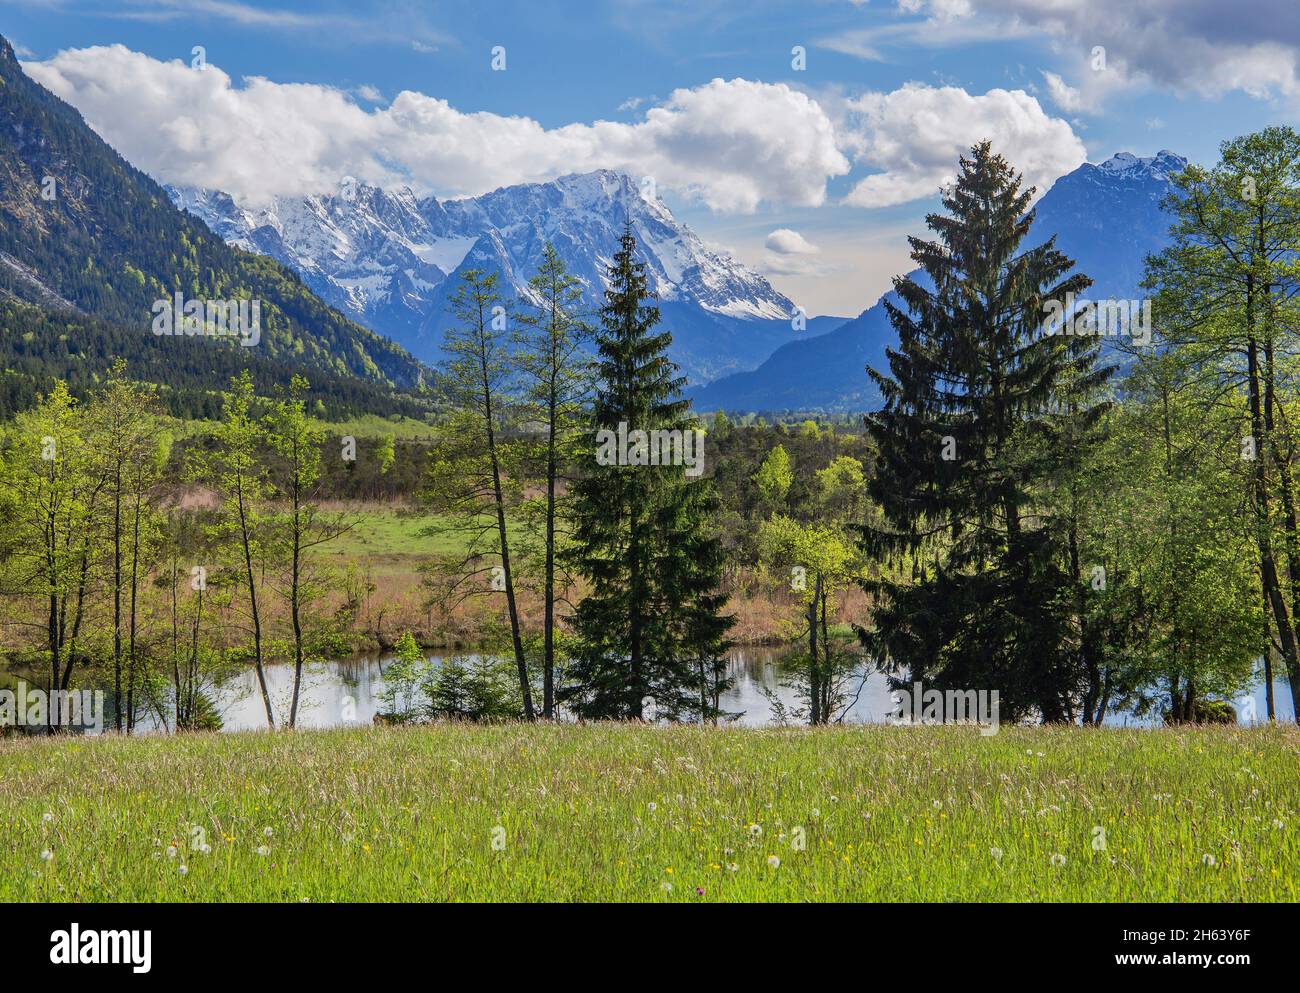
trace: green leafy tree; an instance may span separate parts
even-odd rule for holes
[[[300,704],[302,675],[306,654],[305,622],[308,609],[325,591],[324,582],[312,560],[316,550],[351,529],[352,523],[340,515],[323,512],[320,504],[321,448],[326,432],[307,414],[306,397],[309,385],[305,378],[294,376],[286,395],[274,404],[266,419],[266,437],[280,461],[272,476],[277,495],[288,506],[276,517],[276,542],[288,565],[288,585],[283,594],[289,605],[293,647],[294,679],[287,727],[295,728]]]
[[[106,384],[86,408],[86,422],[97,473],[105,479],[111,564],[113,645],[114,721],[117,731],[132,730],[136,718],[135,691],[139,665],[137,632],[141,555],[153,527],[149,491],[158,481],[161,469],[157,442],[158,425],[153,389],[128,379],[124,361],[115,362]],[[126,688],[123,692],[124,653],[126,660]]]
[[[523,647],[507,511],[519,501],[519,479],[508,472],[517,455],[501,436],[501,421],[507,413],[514,365],[508,350],[508,313],[497,288],[498,274],[467,270],[450,301],[457,323],[446,331],[443,347],[448,357],[438,368],[437,385],[451,405],[451,412],[440,428],[425,498],[430,508],[447,516],[447,521],[432,528],[435,533],[455,531],[465,539],[468,552],[457,562],[442,563],[452,575],[451,586],[441,594],[447,600],[498,592],[506,596],[512,645],[525,719],[535,719],[527,661]],[[501,566],[481,565],[488,555],[498,559]]]
[[[83,627],[100,578],[96,575],[106,479],[90,440],[83,414],[65,384],[59,381],[34,409],[18,416],[9,431],[4,487],[12,497],[8,502],[11,559],[6,594],[40,602],[51,690],[68,690],[75,668],[84,660]],[[61,717],[50,708],[47,712],[48,725],[55,727]]]
[[[1297,439],[1287,400],[1297,390],[1297,292],[1300,286],[1300,134],[1290,127],[1274,127],[1221,144],[1221,160],[1211,168],[1192,166],[1173,178],[1175,188],[1163,204],[1173,217],[1171,246],[1148,261],[1147,284],[1156,290],[1163,337],[1190,363],[1236,394],[1241,422],[1241,456],[1249,464],[1248,487],[1261,598],[1267,609],[1294,699],[1300,699],[1300,498],[1296,488]],[[1268,716],[1274,717],[1271,655],[1265,655]],[[1215,391],[1201,392],[1207,402],[1215,402]]]
[[[763,559],[792,577],[791,583],[806,621],[807,655],[796,656],[792,666],[799,681],[799,691],[808,701],[806,716],[811,725],[825,724],[842,717],[849,699],[848,684],[861,667],[860,657],[837,648],[831,639],[829,618],[834,617],[838,591],[863,576],[864,558],[846,529],[847,519],[835,520],[829,510],[822,521],[803,523],[779,514],[760,526],[759,545]]]
[[[230,389],[222,393],[222,418],[211,428],[210,447],[206,450],[194,450],[189,468],[191,478],[217,486],[223,500],[221,520],[214,528],[213,540],[219,546],[234,546],[236,564],[247,599],[253,644],[253,661],[269,729],[275,727],[275,717],[265,673],[265,637],[261,595],[261,580],[266,538],[265,503],[270,491],[263,457],[267,441],[265,427],[255,411],[256,397],[251,377],[246,371],[232,379]],[[207,582],[200,572],[195,581]],[[191,568],[206,569],[198,564]]]
[[[783,445],[778,444],[771,451],[761,465],[755,476],[755,482],[763,499],[770,505],[775,507],[783,504],[793,482],[794,478],[790,458]]]
[[[542,568],[543,624],[542,664],[543,674],[543,718],[553,719],[555,704],[554,685],[557,601],[567,581],[557,591],[557,542],[565,538],[559,486],[569,481],[565,475],[575,458],[584,414],[583,406],[591,392],[592,370],[587,351],[593,332],[583,316],[583,283],[570,274],[552,244],[545,245],[542,267],[529,281],[530,305],[518,316],[517,359],[525,380],[525,399],[529,415],[542,425],[541,441],[527,454],[544,486],[539,515],[543,537]]]

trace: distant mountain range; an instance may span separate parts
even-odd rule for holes
[[[393,390],[418,386],[426,370],[405,351],[320,301],[292,270],[269,258],[232,248],[194,217],[175,208],[160,185],[128,163],[90,129],[77,111],[25,75],[9,42],[0,37],[0,366],[32,370],[21,389],[6,381],[2,388],[16,398],[30,396],[37,371],[90,382],[111,359],[103,350],[110,339],[136,376],[196,392],[222,386],[233,369],[250,367],[267,387],[299,370],[359,402],[390,406]],[[256,347],[242,347],[236,339],[207,336],[159,337],[152,333],[157,302],[176,299],[200,302],[257,301],[261,327]]]
[[[1087,293],[1088,298],[1138,299],[1146,255],[1159,251],[1167,244],[1170,219],[1158,205],[1170,188],[1169,177],[1186,166],[1187,160],[1168,150],[1146,159],[1123,152],[1100,164],[1085,164],[1058,180],[1039,201],[1030,240],[1037,245],[1055,233],[1058,247],[1076,262],[1076,270],[1091,276],[1095,284]],[[901,304],[892,290],[855,319],[820,337],[798,339],[782,346],[754,370],[730,375],[690,391],[696,410],[803,411],[842,412],[877,408],[881,400],[865,371],[867,365],[887,371],[886,348],[897,342],[882,301],[887,298]]]
[[[162,187],[121,158],[88,127],[78,112],[26,76],[7,41],[0,37],[0,359],[11,374],[0,378],[0,409],[18,409],[53,375],[92,384],[115,354],[125,357],[136,375],[188,392],[190,409],[206,404],[235,368],[249,367],[267,388],[303,370],[319,393],[354,409],[393,411],[439,357],[451,292],[467,267],[499,272],[507,297],[525,297],[548,240],[587,287],[586,304],[594,313],[602,297],[604,272],[625,223],[631,224],[673,343],[672,355],[688,376],[696,409],[838,411],[872,408],[879,402],[864,367],[885,368],[885,350],[895,339],[879,300],[856,318],[810,317],[802,333],[790,327],[795,305],[760,274],[707,246],[654,195],[626,176],[604,170],[497,190],[476,198],[442,201],[345,181],[336,193],[243,206],[222,192]],[[1058,245],[1095,282],[1090,297],[1137,298],[1145,256],[1166,244],[1168,219],[1157,206],[1186,160],[1168,151],[1144,159],[1125,153],[1061,177],[1039,201],[1032,240],[1057,235]],[[179,293],[192,300],[258,299],[264,329],[256,349],[207,338],[159,338],[150,333],[154,304]]]
[[[761,275],[705,245],[689,227],[677,221],[662,201],[623,174],[602,170],[547,182],[506,187],[472,199],[417,198],[409,189],[387,191],[346,180],[335,193],[297,198],[280,197],[260,206],[242,205],[224,192],[168,187],[173,202],[200,218],[231,245],[270,256],[292,268],[324,300],[428,362],[436,362],[450,317],[448,300],[464,271],[472,268],[498,273],[507,296],[528,299],[528,279],[538,270],[546,242],[554,244],[570,271],[586,284],[586,305],[594,312],[602,301],[604,269],[615,253],[625,223],[630,223],[673,343],[671,354],[692,382],[706,382],[728,372],[754,368],[790,337],[795,305]],[[830,330],[846,318],[812,318],[806,334]]]

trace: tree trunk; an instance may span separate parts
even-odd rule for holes
[[[275,726],[273,710],[263,666],[261,621],[256,588],[256,578],[251,557],[251,538],[244,492],[241,482],[237,495],[238,510],[240,521],[242,547],[246,577],[250,598],[250,608],[254,631],[255,668],[268,722],[268,728],[273,730]]]
[[[809,604],[808,612],[810,664],[809,674],[810,702],[810,725],[816,726],[821,723],[821,696],[820,667],[817,640],[818,621],[817,608],[821,593],[822,580],[821,573],[816,574],[814,595]]]

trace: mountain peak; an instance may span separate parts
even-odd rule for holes
[[[1140,157],[1126,151],[1117,153],[1107,160],[1094,167],[1109,175],[1128,178],[1137,178],[1148,177],[1162,181],[1166,180],[1171,174],[1181,171],[1188,163],[1187,159],[1168,149],[1164,149],[1149,157]]]
[[[778,321],[786,330],[795,305],[758,273],[704,244],[691,228],[677,220],[651,184],[611,169],[600,169],[498,189],[480,196],[456,199],[418,198],[407,189],[386,190],[345,178],[337,192],[305,197],[280,197],[265,205],[240,202],[220,192],[168,189],[173,201],[203,219],[224,241],[276,258],[296,270],[316,293],[368,326],[403,343],[428,360],[436,358],[447,316],[448,296],[459,272],[472,267],[500,273],[504,292],[529,297],[528,278],[539,269],[545,244],[552,243],[585,289],[591,311],[601,304],[606,269],[627,223],[631,223],[651,289],[673,316],[678,359],[689,376],[715,375],[753,361],[762,336],[746,324]],[[710,343],[688,349],[693,329]]]

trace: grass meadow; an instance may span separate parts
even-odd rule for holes
[[[1006,728],[989,738],[968,727],[854,727],[750,730],[589,724],[415,727],[157,737],[0,740],[0,900],[79,901],[770,901],[1296,901],[1300,896],[1300,733],[1295,727],[1159,729]]]

